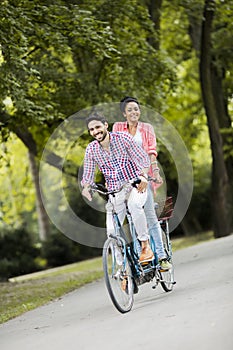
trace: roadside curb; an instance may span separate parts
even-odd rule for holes
[[[70,269],[77,267],[78,270],[78,268],[83,262],[83,261],[79,261],[81,262],[78,262],[62,266],[48,269],[28,274],[18,276],[9,278],[8,281],[9,282],[13,283],[18,282],[22,282],[35,279],[44,278],[48,277],[52,275],[57,272],[65,272],[63,273],[69,272]],[[90,259],[91,262],[94,259]],[[84,261],[86,262],[89,260]]]

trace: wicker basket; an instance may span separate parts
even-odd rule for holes
[[[158,203],[155,203],[155,207],[157,216],[159,220],[166,220],[171,218],[173,214],[173,201],[171,196],[170,196],[166,198],[166,200],[159,201]]]

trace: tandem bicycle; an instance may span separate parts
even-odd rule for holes
[[[172,261],[172,248],[169,233],[169,228],[168,221],[172,214],[172,200],[170,196],[166,201],[163,212],[158,215],[158,219],[162,229],[163,240],[164,246],[168,261],[172,264],[172,267],[168,270],[161,270],[155,250],[155,245],[152,237],[150,237],[151,248],[154,254],[154,259],[146,263],[139,263],[138,247],[139,243],[131,215],[127,206],[127,200],[125,201],[126,211],[126,223],[122,225],[121,224],[118,216],[113,207],[112,214],[114,225],[114,234],[111,234],[104,243],[102,256],[103,262],[104,278],[109,295],[114,305],[119,312],[124,313],[129,312],[132,308],[134,301],[134,294],[138,293],[140,285],[145,283],[154,281],[152,288],[155,289],[160,284],[165,292],[171,292],[175,283],[174,276],[174,268]],[[96,184],[91,187],[91,193],[96,192],[107,197],[120,191],[108,192],[106,188],[101,184]],[[155,210],[158,210],[158,205],[155,203]]]

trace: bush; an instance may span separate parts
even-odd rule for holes
[[[37,271],[40,269],[36,262],[35,263],[35,259],[39,254],[39,249],[35,247],[32,239],[30,235],[24,228],[20,228],[12,231],[5,231],[0,237],[0,280],[5,280],[11,277],[29,273]]]
[[[101,254],[101,250],[96,248],[87,247],[77,243],[68,238],[61,233],[57,232],[52,234],[42,245],[42,251],[41,253],[43,258],[47,260],[47,267],[53,267],[60,266],[71,263],[86,259],[92,257],[97,256]]]
[[[60,266],[66,264],[74,262],[78,257],[79,252],[79,248],[74,246],[73,242],[62,234],[60,233],[55,233],[48,237],[48,238],[42,245],[42,257],[46,259],[47,261],[47,265],[50,267]]]

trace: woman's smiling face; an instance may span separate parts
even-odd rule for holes
[[[128,102],[126,106],[123,114],[129,124],[136,123],[137,123],[140,117],[141,112],[140,111],[139,105],[135,102]]]

